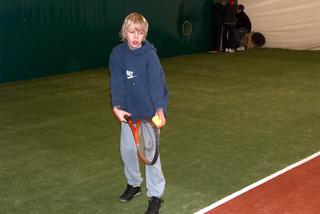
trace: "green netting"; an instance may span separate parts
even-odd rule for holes
[[[139,1],[127,0],[62,0],[58,1],[52,0],[1,0],[0,5],[0,52],[0,82],[4,82],[68,72],[72,71],[107,66],[110,49],[119,42],[118,34],[124,17],[129,13],[135,11],[142,13],[148,19],[150,26],[148,39],[152,41],[157,48],[160,57],[164,57],[190,53],[206,50],[210,47],[210,11],[212,0],[143,0]],[[187,20],[192,23],[192,35],[184,36],[181,29],[182,23]]]

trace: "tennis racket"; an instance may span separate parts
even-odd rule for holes
[[[159,131],[157,127],[151,119],[140,119],[138,120],[134,123],[132,119],[129,115],[125,115],[124,117],[128,123],[131,129],[134,139],[134,140],[137,150],[138,155],[140,159],[144,164],[149,165],[153,165],[157,160],[159,155],[160,139],[160,135]]]

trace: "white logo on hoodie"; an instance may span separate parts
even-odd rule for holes
[[[127,79],[131,79],[137,77],[137,75],[134,75],[134,71],[132,71],[126,70]]]

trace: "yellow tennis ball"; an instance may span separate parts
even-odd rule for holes
[[[152,120],[156,126],[159,126],[162,122],[159,116],[157,115],[155,115],[152,119]]]

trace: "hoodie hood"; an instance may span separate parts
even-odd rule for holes
[[[130,49],[128,43],[126,42],[124,43],[125,51],[129,54],[135,56],[141,55],[150,51],[151,50],[156,52],[157,51],[156,49],[149,41],[145,40],[142,44],[142,46],[140,48],[133,50]]]

